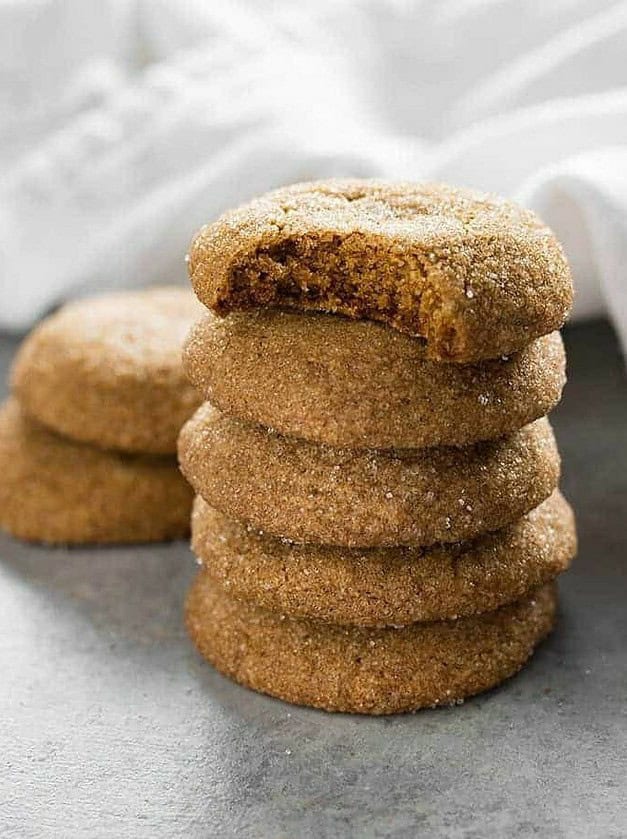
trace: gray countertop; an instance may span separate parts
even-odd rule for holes
[[[554,420],[564,459],[563,488],[579,513],[580,557],[563,582],[560,626],[521,675],[499,688],[458,707],[387,718],[339,716],[290,706],[231,684],[202,662],[186,639],[181,618],[182,597],[194,573],[194,562],[185,544],[107,549],[43,549],[0,538],[0,836],[7,837],[115,837],[157,839],[175,837],[432,837],[627,837],[626,793],[627,761],[627,388],[615,339],[605,323],[573,327],[568,334],[571,380]],[[0,343],[3,381],[14,345],[6,340]]]

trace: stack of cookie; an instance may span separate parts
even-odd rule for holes
[[[12,396],[0,409],[0,526],[17,537],[51,543],[98,543],[155,541],[183,536],[188,532],[192,493],[178,470],[175,456],[177,433],[201,401],[183,373],[180,357],[182,340],[202,308],[188,289],[164,287],[133,293],[119,293],[69,304],[44,321],[25,339],[12,369]]]
[[[187,624],[196,646],[218,669],[245,685],[290,701],[338,711],[386,713],[452,703],[493,686],[517,671],[553,625],[556,598],[553,580],[568,566],[577,546],[572,512],[558,490],[559,456],[546,414],[558,403],[565,378],[564,350],[558,330],[569,310],[573,288],[560,245],[533,214],[490,196],[444,187],[338,181],[299,185],[279,190],[225,216],[199,233],[190,252],[191,283],[210,311],[192,330],[184,351],[184,367],[206,401],[180,433],[179,455],[182,468],[197,494],[192,521],[192,544],[202,566],[187,600]]]

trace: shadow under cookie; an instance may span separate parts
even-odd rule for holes
[[[323,620],[331,623],[367,626],[402,626],[418,621],[453,619],[494,610],[518,599],[551,580],[567,568],[577,548],[573,512],[557,489],[545,502],[512,525],[469,542],[420,548],[383,548],[355,549],[318,545],[298,545],[263,535],[209,507],[200,496],[196,498],[192,520],[192,549],[208,574],[231,596],[285,615]]]
[[[279,435],[267,429],[227,417],[206,402],[184,426],[179,439],[179,456],[182,470],[198,495],[231,518],[243,520],[261,531],[299,542],[350,546],[429,545],[438,542],[458,542],[509,524],[545,500],[557,486],[559,475],[559,456],[551,427],[544,418],[505,438],[468,447],[388,451],[340,449]]]
[[[192,493],[179,471],[174,458],[148,455],[129,455],[103,450],[63,438],[24,416],[16,400],[10,398],[0,409],[0,526],[14,536],[27,540],[51,543],[126,543],[158,541],[183,537],[188,532]]]
[[[237,601],[228,595],[202,570],[190,590],[186,606],[187,628],[197,648],[219,671],[248,687],[293,703],[335,711],[371,714],[386,714],[454,703],[495,686],[518,671],[553,626],[556,604],[555,588],[550,584],[535,591],[530,597],[481,616],[451,621],[419,623],[400,629],[374,629],[336,626],[303,618],[292,618]]]

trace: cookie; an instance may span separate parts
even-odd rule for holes
[[[556,332],[537,340],[512,357],[470,365],[446,364],[427,361],[424,342],[370,321],[352,321],[335,315],[293,313],[277,310],[259,310],[218,318],[210,314],[193,326],[184,347],[183,362],[187,375],[205,398],[226,413],[251,422],[257,422],[283,433],[336,446],[380,448],[416,448],[439,445],[462,445],[503,436],[548,413],[558,403],[565,380],[565,357],[561,336]]]
[[[11,398],[0,409],[0,527],[19,538],[50,543],[128,543],[166,540],[184,536],[188,531],[192,497],[191,490],[180,474],[173,457],[138,455],[110,452],[62,438],[24,415],[15,400]]]
[[[224,592],[206,572],[200,571],[187,598],[186,613],[188,631],[199,652],[221,672],[247,687],[293,703],[335,711],[370,714],[386,714],[454,703],[495,686],[518,671],[553,626],[556,603],[555,589],[551,584],[537,590],[528,598],[480,616],[451,621],[413,624],[404,628],[341,627],[304,618],[291,618],[236,600]]]
[[[508,527],[468,542],[422,548],[373,548],[365,550],[316,545],[300,546],[263,535],[211,508],[198,496],[192,518],[192,548],[208,574],[230,595],[276,612],[340,624],[371,626],[400,626],[419,621],[453,619],[493,610],[519,599],[567,569],[577,547],[573,512],[557,489],[545,502]]]
[[[201,401],[182,370],[181,347],[187,331],[202,309],[191,293],[184,288],[164,287],[135,292],[124,292],[70,303],[45,320],[27,337],[18,353],[12,372],[12,388],[24,410],[35,419],[62,435],[108,449],[163,454],[176,452],[177,433]]]
[[[421,545],[466,540],[510,523],[541,503],[558,486],[559,456],[551,427],[544,418],[501,440],[478,443],[471,447],[381,451],[334,448],[280,435],[262,427],[227,417],[206,402],[180,431],[179,454],[181,468],[198,495],[226,515],[252,524],[256,529],[296,541],[350,546]]]
[[[562,326],[572,304],[572,280],[565,256],[553,234],[532,212],[491,195],[443,185],[351,180],[332,180],[288,186],[268,194],[222,216],[218,221],[201,229],[192,243],[188,263],[192,283],[200,300],[218,314],[258,307],[289,307],[335,312],[354,318],[381,321],[401,331],[425,338],[428,358],[466,363],[511,353]]]

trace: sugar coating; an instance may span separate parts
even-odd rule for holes
[[[178,431],[201,401],[183,373],[180,348],[191,325],[200,315],[202,308],[187,288],[161,287],[135,292],[122,292],[70,303],[45,320],[26,338],[17,355],[12,372],[12,389],[27,413],[51,429],[72,439],[110,449],[161,454],[175,454]]]
[[[283,436],[263,427],[229,418],[206,402],[184,426],[179,439],[179,457],[182,470],[196,492],[212,506],[232,518],[243,520],[261,531],[300,542],[351,546],[420,545],[464,540],[511,523],[547,498],[557,486],[559,475],[559,456],[549,421],[543,418],[500,440],[479,443],[469,447],[382,451],[335,448]]]
[[[454,704],[469,696],[491,688],[517,672],[552,628],[556,604],[555,588],[550,584],[535,591],[530,597],[484,615],[452,621],[413,624],[407,627],[378,629],[340,626],[274,613],[230,597],[202,570],[190,590],[185,608],[188,630],[200,653],[224,673],[247,687],[295,703],[335,711],[369,714],[383,714],[415,710],[422,707]]]
[[[393,184],[380,181],[332,180],[292,185],[270,193],[226,214],[200,231],[192,242],[188,263],[191,281],[200,300],[221,316],[235,310],[278,306],[340,313],[356,319],[379,320],[400,331],[424,337],[429,358],[466,363],[508,354],[561,327],[572,305],[572,281],[564,253],[551,231],[530,211],[494,196],[440,184]]]
[[[188,532],[192,492],[178,471],[174,457],[114,453],[65,439],[25,416],[14,399],[9,399],[0,409],[0,527],[18,538],[47,543],[128,543],[158,541],[182,537]]]
[[[263,309],[243,313],[235,312],[223,318],[208,314],[191,329],[183,351],[184,370],[204,398],[231,416],[269,426],[282,433],[336,446],[371,448],[414,448],[439,445],[464,445],[505,435],[548,413],[559,401],[565,380],[565,357],[562,339],[557,332],[539,339],[511,357],[469,365],[438,363],[427,360],[424,341],[369,321],[355,321],[335,315]]]
[[[209,507],[203,499],[197,496],[192,517],[192,549],[207,572],[229,595],[279,613],[341,624],[369,626],[398,626],[420,621],[451,619],[491,611],[522,597],[566,570],[577,548],[573,512],[557,489],[545,502],[508,527],[468,542],[420,548],[385,548],[355,549],[318,545],[298,545],[263,535]]]

